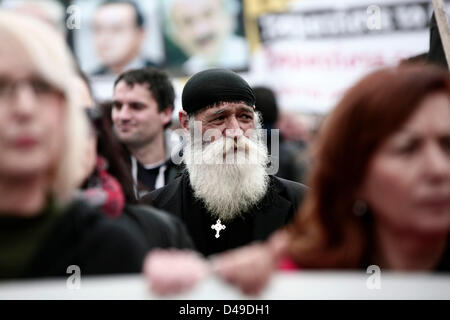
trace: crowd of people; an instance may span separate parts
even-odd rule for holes
[[[274,92],[270,88],[250,86],[239,74],[224,68],[211,68],[195,73],[185,84],[182,93],[182,110],[178,113],[179,129],[171,129],[175,92],[169,75],[155,67],[125,69],[118,73],[110,101],[98,102],[93,98],[88,78],[80,71],[69,48],[54,28],[36,18],[0,9],[0,44],[0,69],[0,279],[66,277],[68,266],[79,265],[82,275],[142,273],[156,294],[170,294],[189,290],[212,272],[248,294],[260,293],[274,272],[309,269],[363,270],[374,264],[384,269],[404,271],[450,272],[449,248],[450,214],[450,73],[440,66],[408,62],[369,73],[348,90],[322,124],[312,140],[292,141],[286,136],[279,137],[280,113]]]

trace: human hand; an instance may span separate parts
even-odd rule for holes
[[[245,294],[254,296],[259,295],[266,286],[275,270],[279,260],[286,250],[289,242],[286,232],[279,232],[271,237],[269,241],[265,243],[256,243],[237,249],[229,251],[215,257],[212,262],[214,271],[227,282],[239,288]]]
[[[154,249],[146,257],[144,262],[143,271],[151,290],[157,294],[162,296],[166,295],[183,293],[191,289],[209,274],[211,270],[210,266],[206,260],[194,251],[172,249],[168,250]]]

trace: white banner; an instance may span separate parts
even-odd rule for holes
[[[450,279],[449,274],[382,272],[378,274],[368,269],[367,271],[353,272],[314,272],[310,271],[282,272],[275,274],[266,288],[257,298],[244,295],[234,287],[227,284],[217,277],[213,276],[200,283],[193,289],[185,293],[161,297],[153,293],[141,275],[91,277],[82,275],[79,287],[68,286],[66,278],[42,280],[22,281],[6,281],[0,282],[0,300],[76,300],[80,299],[91,300],[152,300],[156,299],[207,300],[240,300],[251,299],[274,300],[353,300],[402,299],[407,300],[450,299]]]
[[[429,46],[429,24],[432,12],[431,0],[342,0],[336,1],[314,0],[292,1],[285,12],[266,13],[258,17],[258,25],[261,44],[255,52],[251,71],[247,76],[252,85],[266,85],[276,89],[280,106],[283,110],[309,113],[326,113],[333,107],[346,89],[367,73],[377,68],[397,64],[403,59],[428,52]]]

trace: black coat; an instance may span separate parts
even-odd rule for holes
[[[142,271],[142,263],[148,251],[154,248],[193,248],[192,241],[187,234],[183,224],[177,219],[163,212],[147,206],[126,206],[122,215],[116,219],[109,218],[81,201],[76,201],[66,210],[39,247],[23,277],[42,277],[67,276],[67,267],[71,265],[79,265],[82,275],[125,273],[138,273]]]
[[[226,224],[226,229],[221,231],[219,239],[215,237],[215,231],[210,227],[218,221],[208,213],[202,202],[194,198],[187,172],[169,184],[152,192],[141,200],[180,218],[185,223],[198,251],[205,255],[209,255],[245,245],[256,240],[265,240],[276,230],[290,222],[295,213],[298,206],[304,195],[307,188],[298,183],[271,176],[268,191],[262,200],[255,207]]]

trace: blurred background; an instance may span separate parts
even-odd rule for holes
[[[314,132],[322,116],[327,114],[346,89],[363,75],[379,67],[397,64],[403,60],[426,53],[429,47],[429,23],[432,11],[431,1],[425,0],[160,0],[113,1],[116,6],[105,6],[103,0],[0,0],[0,5],[39,16],[56,26],[69,43],[83,71],[89,75],[97,99],[106,100],[112,97],[112,84],[118,73],[132,67],[154,66],[165,70],[172,76],[177,93],[174,121],[180,106],[181,89],[190,75],[205,68],[216,67],[230,68],[238,72],[253,86],[266,86],[275,92],[280,112],[278,126],[286,138],[299,139],[307,133]]]

